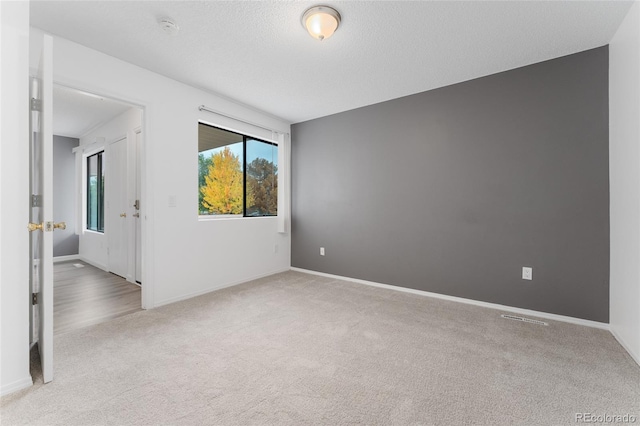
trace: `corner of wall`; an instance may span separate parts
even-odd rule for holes
[[[640,141],[640,50],[640,3],[635,1],[609,44],[609,99],[610,107],[609,140],[610,182],[610,322],[611,332],[639,365],[640,363],[640,265],[637,260],[640,256]]]

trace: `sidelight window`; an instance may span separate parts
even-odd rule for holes
[[[86,196],[87,202],[87,212],[86,229],[99,232],[104,232],[104,151],[100,152],[87,157],[87,192]]]

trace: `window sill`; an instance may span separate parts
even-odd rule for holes
[[[104,232],[105,231],[98,231],[87,229],[86,228],[83,232],[85,233],[99,235],[105,235]]]
[[[278,216],[253,216],[231,215],[198,215],[198,221],[205,222],[211,221],[234,220],[254,220],[259,219],[257,220],[264,219],[277,219]]]

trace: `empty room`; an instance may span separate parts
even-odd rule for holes
[[[306,424],[531,425],[640,423],[640,3],[633,1],[442,1],[30,1],[0,1],[0,190],[0,422],[4,425]],[[87,298],[65,308],[77,324],[67,327],[56,310],[63,291],[54,281],[54,259],[75,275],[74,264],[100,273],[100,293],[119,294],[111,275],[137,291],[134,308],[102,313],[89,283],[71,280]],[[108,101],[126,108],[93,128],[62,132],[60,93],[76,100],[76,119],[86,104]],[[63,252],[53,249],[63,235],[79,247]],[[66,183],[59,184],[61,154]]]

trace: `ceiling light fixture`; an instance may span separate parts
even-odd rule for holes
[[[321,41],[330,37],[337,29],[341,21],[341,15],[334,9],[327,6],[316,6],[306,10],[302,17],[302,24],[307,30],[311,36]]]

